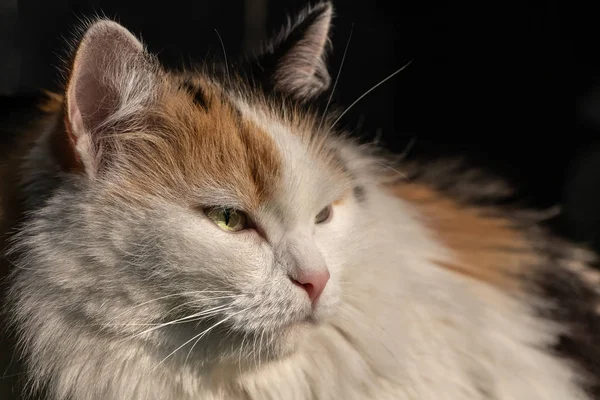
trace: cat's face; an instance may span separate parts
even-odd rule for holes
[[[79,198],[77,206],[57,211],[64,229],[57,231],[52,243],[66,263],[49,272],[48,282],[58,291],[66,290],[85,321],[124,338],[134,336],[165,347],[165,355],[185,345],[181,354],[194,354],[190,347],[196,343],[198,351],[221,357],[245,357],[244,351],[271,357],[289,353],[311,326],[335,314],[343,274],[345,241],[358,207],[353,191],[354,179],[327,133],[331,123],[301,106],[330,85],[323,61],[331,13],[330,5],[321,5],[308,12],[258,61],[266,85],[253,87],[230,71],[218,77],[203,73],[174,74],[163,71],[129,32],[112,22],[98,22],[87,31],[76,55],[67,92],[67,126],[80,172],[69,172],[72,183],[51,200],[45,212],[51,213],[70,197]],[[63,273],[78,277],[70,281],[60,280]]]
[[[264,336],[263,351],[273,355],[276,348],[284,352],[293,347],[303,331],[333,314],[338,300],[343,263],[340,252],[353,215],[352,179],[333,150],[306,131],[307,127],[282,120],[258,102],[251,105],[226,92],[209,94],[204,88],[205,107],[198,107],[187,86],[183,91],[169,79],[168,98],[178,101],[176,116],[160,105],[162,135],[175,139],[158,142],[155,135],[152,139],[130,138],[135,165],[122,158],[109,168],[104,176],[87,185],[92,212],[84,216],[101,233],[92,242],[102,252],[113,255],[124,281],[140,302],[153,302],[150,307],[133,308],[126,318],[142,323],[144,318],[153,317],[158,324],[201,313],[202,325],[178,324],[196,335],[222,321],[214,331],[242,337]],[[319,120],[314,120],[308,126],[316,131]],[[157,330],[152,333],[169,335],[169,329]],[[133,316],[137,311],[145,313],[143,318]],[[182,148],[181,140],[187,141],[190,147]],[[238,101],[239,113],[232,111]]]

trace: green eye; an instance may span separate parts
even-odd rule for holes
[[[328,206],[324,208],[316,215],[315,219],[315,223],[318,224],[326,222],[329,218],[331,214],[332,209],[331,205],[328,205]]]
[[[246,228],[248,219],[245,213],[240,211],[229,208],[222,208],[213,208],[209,209],[206,213],[209,218],[220,228],[225,231],[232,232],[236,232]]]

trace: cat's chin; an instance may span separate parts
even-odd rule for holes
[[[278,333],[277,338],[272,344],[269,350],[263,352],[262,357],[265,361],[273,361],[292,356],[298,349],[311,328],[314,324],[307,322],[301,322],[289,326],[283,329]]]
[[[299,348],[304,340],[309,336],[311,331],[318,328],[318,326],[325,322],[332,314],[332,309],[324,309],[319,312],[313,312],[304,319],[291,324],[281,329],[277,336],[278,337],[271,351],[271,354],[275,355],[275,358],[280,358],[290,356]]]
[[[231,337],[234,342],[224,343],[223,349],[226,354],[223,360],[227,364],[231,364],[244,369],[252,369],[260,358],[261,363],[275,361],[292,356],[302,346],[313,331],[332,317],[335,313],[337,302],[329,298],[312,309],[308,308],[300,318],[286,321],[282,319],[275,324],[250,330],[243,329],[235,330],[236,334]]]
[[[281,328],[274,332],[269,346],[262,346],[261,353],[261,359],[266,362],[270,361],[274,361],[291,356],[296,352],[301,345],[304,339],[308,336],[310,331],[318,325],[318,321],[311,317],[307,318],[307,319],[293,323]]]

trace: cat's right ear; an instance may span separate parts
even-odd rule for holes
[[[330,87],[331,79],[326,63],[333,10],[332,4],[328,1],[322,1],[316,5],[307,7],[303,12],[299,13],[281,33],[271,40],[264,50],[254,59],[254,65],[250,66],[251,72],[256,80],[265,84],[267,90],[283,93],[297,99],[309,101],[322,94]]]
[[[113,21],[102,20],[92,24],[86,31],[76,50],[66,90],[66,128],[76,155],[88,175],[93,178],[101,171],[115,147],[113,141],[118,131],[139,124],[145,109],[155,100],[158,75],[158,67],[146,52],[141,42],[125,28]]]

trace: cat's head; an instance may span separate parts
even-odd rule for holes
[[[196,342],[196,351],[243,359],[247,354],[280,355],[290,351],[311,327],[332,316],[340,299],[348,237],[363,194],[357,168],[348,164],[340,141],[330,136],[331,120],[310,109],[310,102],[326,92],[331,84],[325,63],[333,7],[324,2],[305,11],[259,55],[238,72],[233,64],[214,74],[209,67],[197,72],[176,73],[165,71],[134,36],[119,24],[104,19],[90,25],[76,50],[65,94],[65,123],[69,162],[62,162],[65,181],[33,218],[28,237],[23,242],[28,265],[37,265],[34,271],[25,271],[19,282],[24,291],[33,287],[20,301],[21,312],[41,304],[73,326],[86,326],[91,335],[98,330],[122,339],[134,336],[164,348],[158,357],[187,355]]]

